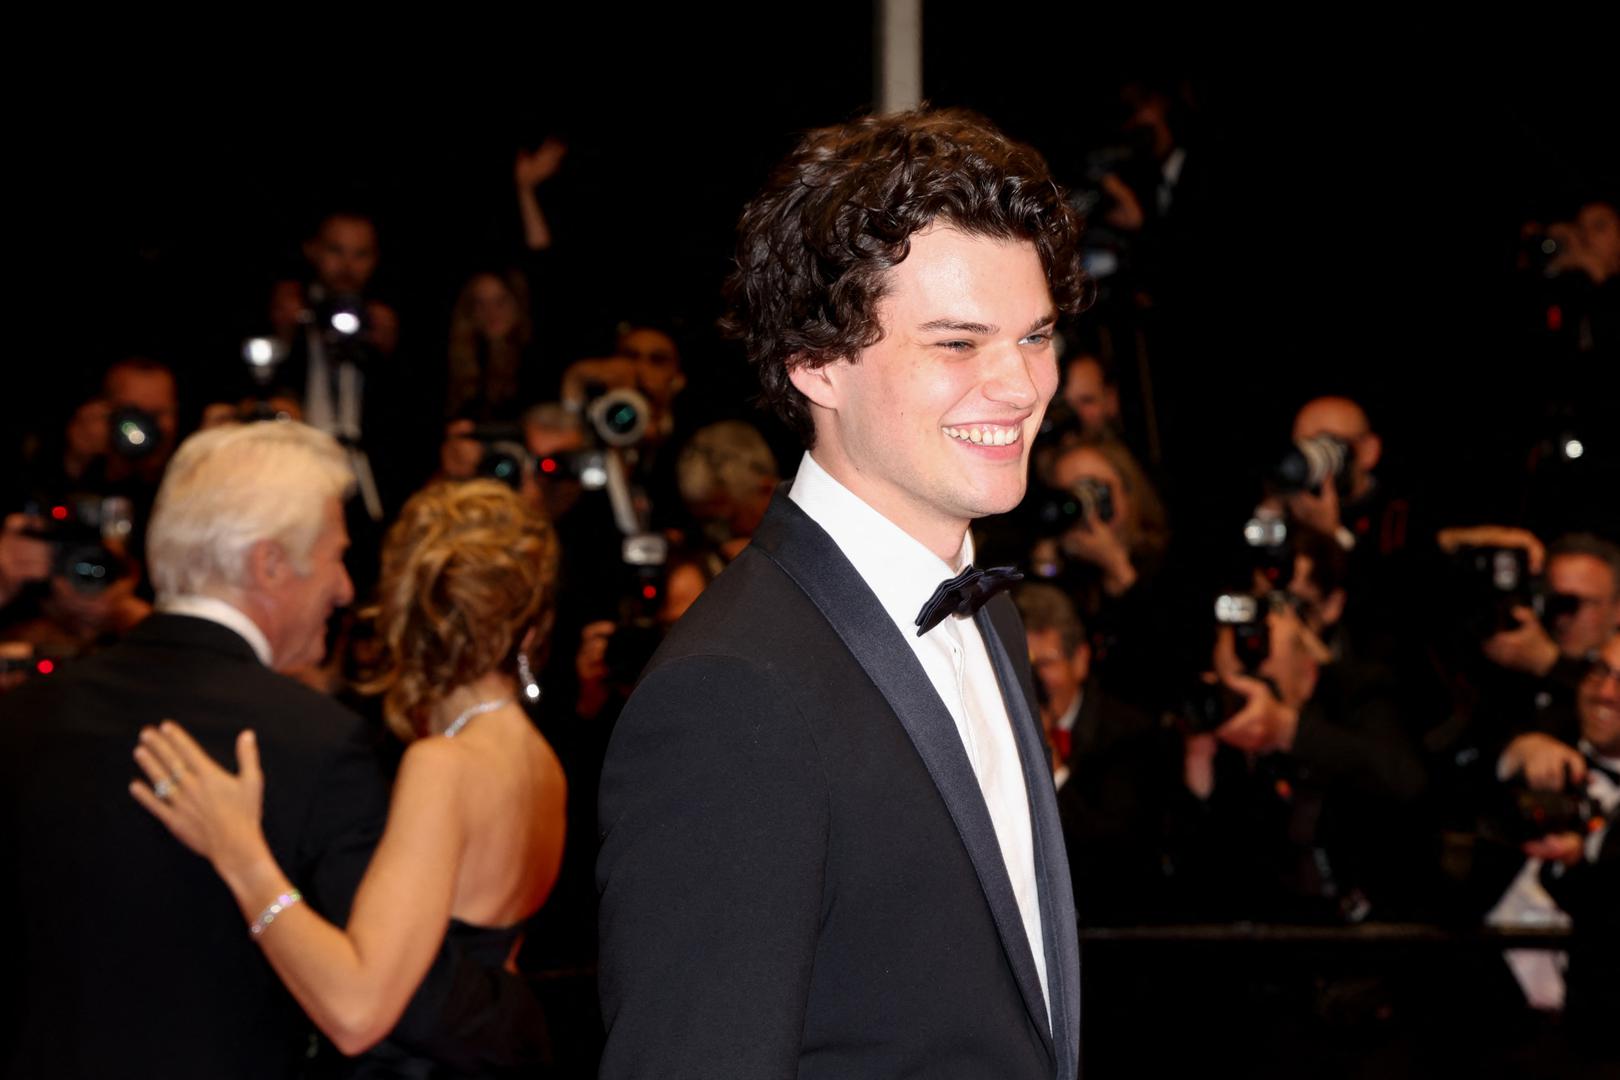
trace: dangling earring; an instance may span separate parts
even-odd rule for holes
[[[517,674],[523,697],[527,703],[532,705],[540,700],[542,691],[532,672],[528,658],[524,652],[520,651],[516,657]]]

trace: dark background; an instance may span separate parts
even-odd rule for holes
[[[513,150],[557,132],[571,143],[564,171],[542,194],[567,261],[581,347],[607,348],[617,319],[646,316],[676,323],[707,411],[728,411],[749,392],[739,355],[712,332],[737,210],[801,129],[861,114],[873,104],[872,13],[867,3],[820,4],[790,24],[765,23],[762,6],[687,17],[614,10],[590,17],[382,45],[373,26],[293,35],[262,48],[138,41],[65,65],[18,117],[24,234],[34,237],[21,323],[40,333],[11,358],[4,415],[9,433],[46,422],[92,391],[98,371],[117,356],[144,350],[175,365],[193,413],[220,372],[233,372],[240,338],[259,329],[268,282],[297,268],[297,241],[323,209],[341,202],[376,212],[385,248],[378,286],[400,309],[408,351],[440,380],[445,323],[458,285],[472,269],[505,262],[519,237],[509,175]],[[1513,464],[1543,382],[1509,328],[1515,234],[1525,216],[1566,217],[1585,193],[1615,191],[1618,159],[1610,65],[1579,60],[1563,43],[1584,32],[1552,22],[1514,28],[1495,51],[1461,47],[1441,28],[1422,41],[1375,28],[1225,27],[1181,45],[1038,5],[996,12],[934,3],[925,10],[925,92],[932,103],[970,105],[1043,150],[1062,180],[1073,182],[1087,150],[1114,141],[1118,86],[1131,77],[1186,81],[1197,103],[1197,144],[1219,165],[1220,225],[1208,254],[1219,270],[1178,317],[1197,354],[1155,375],[1188,445],[1215,438],[1254,448],[1277,436],[1305,395],[1346,390],[1370,406],[1395,464],[1421,483],[1440,484],[1461,462]]]

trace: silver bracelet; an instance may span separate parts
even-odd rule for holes
[[[299,891],[294,890],[279,896],[263,910],[255,921],[250,925],[250,934],[257,938],[284,911],[302,901],[302,896]]]

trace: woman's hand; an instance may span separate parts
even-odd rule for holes
[[[252,862],[268,852],[261,829],[263,781],[254,733],[247,729],[237,736],[236,751],[240,772],[236,775],[219,766],[177,723],[167,719],[157,727],[143,727],[134,757],[152,784],[136,781],[130,784],[130,794],[165,825],[173,835],[194,852],[210,860],[221,873]]]

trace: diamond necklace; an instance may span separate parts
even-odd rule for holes
[[[459,715],[445,728],[443,735],[447,738],[454,738],[472,718],[492,711],[512,703],[511,696],[501,699],[481,702],[470,707]]]

